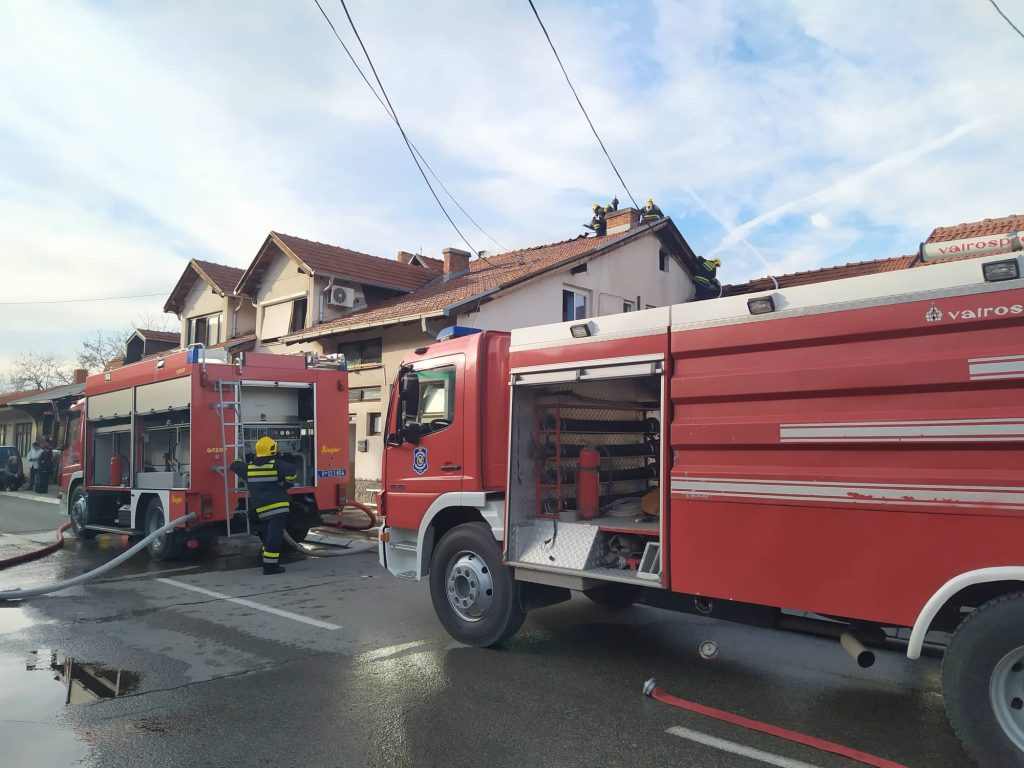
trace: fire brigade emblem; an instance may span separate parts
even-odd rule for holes
[[[944,314],[939,308],[932,304],[925,314],[925,321],[931,323],[942,321]]]
[[[413,469],[418,475],[422,475],[428,470],[428,457],[427,448],[423,447],[420,447],[413,450]]]

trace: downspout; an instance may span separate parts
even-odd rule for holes
[[[324,323],[325,298],[325,294],[332,288],[333,278],[327,278],[327,282],[324,289],[319,293],[318,300],[318,317],[317,324]]]

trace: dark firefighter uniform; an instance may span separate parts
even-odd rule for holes
[[[590,223],[583,225],[586,228],[593,230],[596,236],[604,236],[606,233],[606,225],[604,209],[600,205],[596,204],[592,208],[593,212],[593,216]]]
[[[718,298],[721,294],[721,285],[716,276],[717,270],[721,264],[720,259],[707,259],[697,256],[698,265],[697,272],[693,276],[696,292],[695,300],[701,300],[713,298]]]
[[[649,198],[644,206],[641,210],[641,221],[646,222],[651,222],[663,218],[663,213],[659,207],[653,202],[653,199]]]
[[[256,444],[256,458],[246,465],[241,460],[233,462],[230,469],[245,480],[248,488],[250,509],[255,511],[261,523],[266,524],[262,557],[264,575],[280,574],[285,570],[279,563],[285,523],[290,510],[290,498],[286,491],[296,479],[296,470],[291,464],[277,457],[277,443],[271,437],[261,437]]]

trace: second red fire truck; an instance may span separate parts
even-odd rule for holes
[[[515,633],[529,610],[568,599],[573,589],[608,605],[635,602],[769,627],[809,627],[845,639],[848,647],[904,636],[907,656],[917,659],[930,632],[950,633],[941,679],[949,717],[968,750],[984,766],[1024,766],[1024,286],[1021,255],[1014,253],[502,333],[455,330],[451,339],[418,350],[403,362],[391,401],[381,495],[381,563],[398,577],[429,581],[434,608],[449,634],[471,645],[495,645]]]
[[[336,512],[345,505],[349,463],[347,375],[343,360],[305,355],[246,354],[229,361],[223,351],[196,348],[148,359],[87,378],[84,399],[73,407],[66,422],[61,478],[62,497],[76,536],[87,540],[102,532],[141,534],[153,532],[165,523],[194,511],[196,518],[151,541],[149,555],[158,560],[173,559],[216,535],[259,533],[259,521],[246,509],[245,492],[228,468],[232,461],[252,457],[256,440],[267,435],[277,440],[279,454],[297,467],[298,479],[290,492],[293,502],[286,529],[295,541],[301,541],[324,512]]]

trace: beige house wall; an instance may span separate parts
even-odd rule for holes
[[[188,343],[189,323],[191,319],[213,314],[218,312],[222,313],[222,335],[226,336],[230,334],[230,312],[227,299],[214,291],[203,279],[197,279],[183,301],[181,314],[179,316],[181,320],[181,338],[184,344]]]

